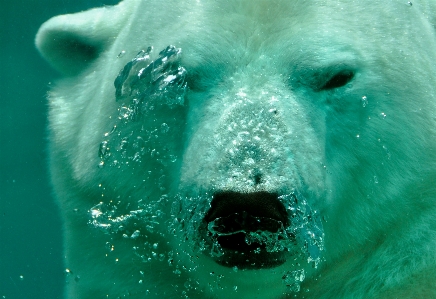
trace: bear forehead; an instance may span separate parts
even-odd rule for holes
[[[391,35],[406,34],[418,39],[420,35],[413,31],[420,26],[408,26],[416,13],[401,1],[390,1],[386,3],[387,9],[381,9],[372,5],[367,1],[324,1],[268,1],[264,0],[244,1],[195,1],[179,3],[171,3],[172,8],[157,12],[145,11],[147,6],[134,12],[137,16],[131,16],[129,30],[125,30],[125,38],[119,37],[131,49],[141,48],[151,45],[157,49],[165,48],[170,43],[184,50],[183,58],[187,66],[212,65],[216,63],[245,65],[261,59],[260,63],[295,64],[302,61],[307,64],[329,64],[333,61],[366,52],[383,51],[384,46],[365,42],[369,35],[374,39],[383,39],[389,41]],[[413,46],[409,41],[403,45],[405,50]],[[271,60],[265,63],[265,57]],[[373,16],[377,16],[376,23]],[[368,60],[365,56],[362,60]]]

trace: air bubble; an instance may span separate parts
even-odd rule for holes
[[[103,160],[109,157],[110,155],[110,148],[108,146],[108,141],[103,141],[100,143],[99,150],[99,154],[98,152],[99,157]]]
[[[387,147],[384,145],[382,147],[386,154],[388,161],[391,157],[391,154]]]
[[[161,132],[163,133],[167,133],[169,130],[169,126],[165,123],[164,122],[161,126]]]
[[[291,292],[299,292],[300,290],[300,284],[305,278],[305,274],[304,270],[297,270],[293,271],[289,271],[284,274],[282,278],[283,279],[283,283],[287,286]]]
[[[109,242],[106,242],[105,246],[107,250],[111,252],[114,251],[114,245]]]
[[[362,106],[362,107],[366,107],[368,103],[368,100],[366,96],[362,96],[361,100]]]
[[[131,239],[135,239],[139,237],[140,236],[140,232],[141,231],[137,230],[130,236]]]
[[[103,135],[106,137],[110,135],[116,130],[117,126],[115,125],[114,125],[110,132],[107,132]]]
[[[210,252],[211,257],[220,257],[225,254],[224,253],[221,247],[218,242],[214,242],[212,245],[212,248]]]

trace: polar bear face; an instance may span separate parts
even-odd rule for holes
[[[435,256],[425,250],[436,238],[419,241],[413,236],[427,234],[436,195],[429,189],[435,170],[435,85],[435,34],[430,22],[432,7],[424,2],[412,5],[398,1],[374,5],[365,2],[329,1],[296,2],[290,1],[217,1],[167,2],[164,8],[160,2],[129,0],[111,8],[102,8],[74,15],[56,17],[42,26],[37,37],[37,46],[51,64],[67,75],[50,93],[51,163],[53,182],[65,218],[67,269],[77,278],[68,284],[68,294],[72,299],[100,295],[143,297],[242,298],[280,298],[287,295],[315,298],[380,296],[410,289],[404,281],[417,270],[427,274],[427,265]],[[412,248],[416,253],[407,261],[415,267],[410,270],[401,260]],[[403,219],[414,212],[425,220]],[[379,270],[380,264],[390,264],[386,269]]]

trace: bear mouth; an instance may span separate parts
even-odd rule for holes
[[[203,232],[206,240],[211,246],[218,247],[218,253],[212,257],[218,264],[229,267],[236,267],[240,269],[255,269],[276,267],[286,262],[286,249],[280,243],[284,240],[288,241],[296,238],[285,231],[289,224],[289,216],[284,205],[279,199],[278,194],[263,191],[248,193],[242,193],[229,191],[214,193],[210,208],[204,218],[206,228]]]

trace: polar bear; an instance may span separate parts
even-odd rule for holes
[[[67,298],[436,298],[436,76],[436,4],[429,0],[405,1],[401,0],[375,1],[324,0],[302,1],[276,0],[188,0],[184,1],[126,0],[117,5],[53,18],[42,25],[35,39],[38,50],[51,65],[66,76],[49,91],[50,161],[52,181],[64,219]]]

